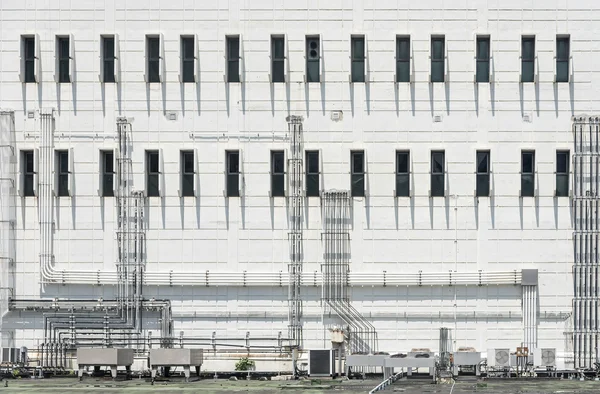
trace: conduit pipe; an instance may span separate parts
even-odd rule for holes
[[[521,281],[521,271],[510,271],[486,272],[481,271],[473,272],[446,272],[390,273],[386,271],[379,273],[368,273],[348,272],[348,286],[449,286],[458,285],[519,285]],[[214,272],[209,270],[201,272],[166,271],[143,272],[143,285],[148,286],[173,285],[190,285],[210,287],[211,286],[269,286],[284,287],[288,285],[288,273],[283,271],[275,272]],[[99,271],[55,270],[47,266],[43,273],[45,282],[64,284],[81,284],[114,285],[118,284],[118,272]],[[301,281],[302,286],[322,286],[322,276],[320,272],[302,272]]]

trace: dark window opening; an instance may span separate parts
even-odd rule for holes
[[[146,160],[147,192],[148,197],[156,197],[160,196],[159,182],[160,178],[159,151],[146,151]]]
[[[437,37],[431,37],[431,82],[445,82],[445,37],[439,36]]]
[[[102,153],[102,196],[107,197],[114,197],[114,155],[112,151],[106,151]]]
[[[320,176],[319,151],[306,151],[306,197],[320,197]]]
[[[32,83],[36,82],[35,77],[35,41],[34,37],[23,37],[24,62],[24,83]]]
[[[194,184],[195,170],[194,161],[195,159],[193,151],[181,151],[181,197],[189,197],[194,196]]]
[[[398,36],[396,39],[396,82],[410,82],[410,56],[410,36]]]
[[[56,151],[57,159],[57,176],[58,186],[57,195],[60,197],[69,196],[69,151]]]
[[[522,46],[521,55],[522,59],[521,82],[534,82],[535,78],[534,76],[535,72],[535,37],[522,37]]]
[[[557,151],[556,156],[556,197],[569,197],[569,151]]]
[[[352,151],[351,154],[351,195],[354,197],[365,197],[365,170],[364,155],[364,151]]]
[[[227,82],[233,83],[236,82],[240,82],[240,71],[239,67],[240,59],[240,43],[239,36],[231,36],[226,38],[227,65]]]
[[[23,190],[23,196],[27,197],[31,197],[35,195],[34,183],[35,175],[34,152],[30,150],[28,151],[22,151],[22,162]]]
[[[476,44],[476,82],[486,83],[490,81],[489,79],[490,75],[490,38],[483,36],[478,36]]]
[[[195,59],[196,55],[194,50],[195,46],[194,37],[186,36],[181,36],[181,63],[182,70],[181,81],[184,83],[195,82],[195,72],[194,74]]]
[[[285,172],[284,151],[271,151],[271,192],[273,197],[281,197],[285,196]]]
[[[396,151],[396,197],[406,197],[410,196],[410,153],[407,151]]]
[[[160,83],[160,37],[147,37],[147,54],[148,83]]]
[[[490,151],[476,151],[476,195],[478,197],[488,197],[490,194]]]
[[[320,82],[320,40],[319,36],[306,36],[306,78],[307,82]]]
[[[107,36],[102,38],[103,55],[103,81],[106,83],[115,83],[115,38],[111,36]]]
[[[556,40],[556,82],[569,82],[569,69],[570,47],[570,37],[566,36],[558,36]]]
[[[535,151],[522,151],[521,181],[521,197],[533,197],[535,194]]]
[[[271,58],[272,82],[276,83],[280,83],[285,82],[285,41],[284,37],[275,36],[271,38]]]
[[[365,82],[365,40],[364,36],[355,36],[351,38],[351,76],[352,82]]]
[[[445,196],[445,151],[431,151],[431,170],[430,195],[433,197],[441,197]]]
[[[239,178],[240,173],[239,160],[239,151],[227,151],[227,185],[226,193],[227,197],[240,197],[240,187]]]
[[[58,37],[58,51],[59,71],[58,69],[60,83],[70,83],[70,75],[69,71],[70,63],[70,41],[69,37]]]

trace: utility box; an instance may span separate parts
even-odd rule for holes
[[[344,342],[344,333],[342,330],[336,329],[335,330],[331,330],[331,342],[337,344],[345,343]]]
[[[309,350],[308,365],[308,372],[309,376],[313,376],[317,377],[322,376],[333,376],[335,371],[335,362],[334,351],[331,349],[313,349]]]

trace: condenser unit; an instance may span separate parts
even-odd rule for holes
[[[23,363],[23,364],[27,362],[27,347],[20,347],[18,348],[2,348],[1,357],[1,362],[6,363],[12,363],[16,364],[19,363]]]
[[[313,349],[309,350],[308,359],[308,372],[309,376],[333,376],[335,369],[335,362],[334,351],[331,349]]]
[[[495,367],[510,367],[510,349],[489,349],[488,352],[487,362],[488,366]]]
[[[556,366],[556,348],[537,348],[539,349],[534,349],[533,353],[534,357],[534,366],[539,367],[552,367]]]

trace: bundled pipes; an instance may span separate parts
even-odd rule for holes
[[[172,321],[170,300],[145,300],[142,293],[145,249],[145,232],[144,221],[145,198],[143,192],[132,191],[131,124],[125,119],[119,119],[117,123],[118,141],[117,156],[117,233],[118,251],[117,272],[117,298],[113,300],[53,300],[48,312],[44,313],[44,342],[40,347],[42,366],[65,367],[67,350],[82,346],[99,347],[121,346],[143,350],[145,340],[142,335],[142,311],[159,312],[161,332],[160,338],[163,346],[170,347],[172,340]],[[54,209],[53,182],[54,154],[54,112],[41,112],[39,195],[40,263],[43,281],[47,284],[59,282],[55,276],[53,246]],[[22,309],[18,306],[28,300],[12,303],[12,309]]]
[[[0,316],[4,316],[8,309],[8,300],[13,296],[14,280],[14,264],[16,257],[16,191],[18,179],[17,154],[15,143],[15,117],[13,111],[0,110],[0,216],[0,312]],[[0,322],[1,347],[15,347],[13,336],[2,327],[2,322]]]
[[[348,191],[328,191],[322,193],[323,227],[322,239],[324,255],[322,267],[322,299],[342,320],[349,327],[348,340],[351,353],[371,353],[377,351],[377,338],[374,326],[359,313],[350,302],[348,278],[350,269],[350,236],[349,232],[350,222],[350,196]]]
[[[303,164],[302,129],[303,118],[298,116],[291,116],[287,118],[290,135],[290,145],[291,157],[288,162],[289,183],[290,187],[289,196],[289,226],[290,262],[288,266],[289,279],[288,284],[288,336],[292,341],[291,345],[301,348],[302,342],[302,301],[300,291],[302,283],[302,207],[303,200],[302,193]]]
[[[600,117],[582,117],[574,118],[573,130],[574,136],[573,174],[574,180],[573,207],[574,217],[574,232],[573,236],[575,260],[573,268],[574,291],[573,308],[573,324],[574,364],[575,368],[593,368],[598,359],[598,336],[599,332],[598,311],[598,271],[599,261],[598,256],[599,216],[600,146],[599,142],[600,130]]]

